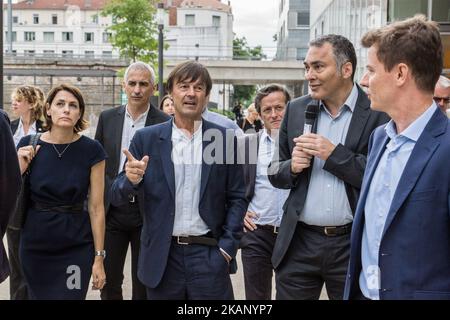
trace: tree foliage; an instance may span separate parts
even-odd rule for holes
[[[233,60],[260,60],[268,58],[263,52],[262,48],[260,45],[253,48],[249,46],[245,37],[240,38],[236,37],[233,41]],[[233,97],[235,102],[240,102],[242,105],[247,106],[253,102],[254,97],[256,93],[256,86],[252,85],[235,85]]]
[[[138,60],[151,63],[155,65],[157,61],[157,55],[158,43],[157,39],[158,31],[155,20],[156,6],[156,0],[109,0],[101,13],[102,17],[112,15],[114,24],[106,29],[112,33],[111,40],[112,46],[118,49],[121,57],[130,58],[133,62]]]

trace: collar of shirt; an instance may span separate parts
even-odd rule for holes
[[[201,121],[200,125],[191,137],[189,137],[184,133],[184,129],[181,129],[176,126],[175,121],[172,121],[173,125],[172,126],[172,141],[176,141],[185,140],[190,141],[202,136],[202,129],[203,121]]]
[[[261,132],[260,140],[266,142],[268,142],[270,144],[275,143],[275,141],[268,133],[266,129],[263,129],[262,134]]]
[[[346,107],[353,113],[355,108],[358,96],[358,89],[356,84],[354,84],[350,94],[347,98],[343,105],[341,106],[338,115],[334,118],[338,118],[341,114],[344,109],[344,107]],[[331,115],[327,108],[325,106],[322,100],[320,100],[320,108],[323,110],[331,117]]]
[[[36,121],[34,121],[29,128],[29,132],[36,132]],[[20,118],[17,131],[22,130],[23,126],[23,120],[21,116]]]
[[[384,128],[386,133],[391,140],[392,141],[413,140],[411,141],[417,142],[424,129],[433,115],[437,108],[437,107],[434,101],[433,104],[424,112],[401,133],[398,135],[395,124],[393,120],[390,120],[388,124]]]
[[[143,118],[146,119],[149,111],[150,110],[150,106],[149,104],[145,112],[140,115],[135,121],[132,117],[128,110],[128,104],[126,107],[126,117],[128,117],[131,121],[136,122],[137,122],[143,119]]]

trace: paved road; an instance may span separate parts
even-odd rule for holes
[[[240,255],[238,252],[238,272],[231,276],[232,280],[235,298],[239,300],[244,300],[245,298],[244,283]],[[126,261],[125,270],[125,275],[123,289],[124,299],[131,299],[131,278],[130,274],[131,266],[131,260],[130,251],[129,249]],[[6,281],[0,284],[0,300],[5,300],[9,299],[9,283],[8,278]],[[88,300],[100,300],[99,291],[94,291],[90,289],[88,292],[87,297]],[[327,299],[325,292],[322,292],[321,299]],[[6,240],[4,240],[5,246],[6,244]],[[273,299],[275,296],[273,293]]]

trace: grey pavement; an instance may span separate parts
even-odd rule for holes
[[[241,261],[240,256],[240,250],[237,257],[238,267],[238,272],[231,276],[235,298],[235,299],[240,300],[245,300],[245,294],[243,274]],[[131,259],[130,250],[128,250],[124,272],[123,297],[127,300],[131,299]],[[0,284],[0,300],[9,300],[9,279]],[[87,296],[87,300],[100,300],[100,292],[89,289]],[[321,295],[321,299],[327,299],[326,293],[324,289]],[[275,298],[275,293],[273,289],[272,297]],[[4,238],[4,243],[6,247],[6,241]],[[273,282],[273,288],[275,288],[275,284]]]

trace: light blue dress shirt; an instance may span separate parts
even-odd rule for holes
[[[361,256],[362,262],[362,270],[360,274],[359,281],[360,288],[364,296],[370,299],[379,300],[380,276],[380,271],[378,263],[380,243],[381,244],[384,227],[391,204],[399,182],[405,167],[417,141],[437,108],[434,102],[423,114],[412,123],[401,133],[397,134],[395,123],[391,120],[385,127],[386,134],[390,139],[374,173],[369,189],[364,209],[365,221],[362,238]]]
[[[304,207],[300,215],[300,221],[310,225],[325,226],[340,226],[352,222],[353,218],[351,209],[345,189],[345,183],[327,171],[323,170],[325,162],[318,157],[314,157],[309,187]],[[355,83],[345,102],[341,107],[337,116],[333,118],[325,106],[321,102],[317,123],[317,134],[322,135],[336,145],[340,143],[344,145],[358,96],[358,89]]]
[[[254,194],[249,206],[248,210],[257,214],[257,218],[253,219],[254,224],[279,226],[281,221],[283,211],[282,208],[289,194],[290,190],[274,188],[268,179],[267,172],[268,167],[272,159],[276,141],[269,135],[268,135],[266,130],[264,129],[260,137],[259,144],[258,158]]]
[[[203,111],[202,115],[203,119],[216,124],[225,128],[233,130],[236,135],[240,135],[244,133],[243,132],[242,130],[236,123],[225,116],[214,112],[209,111],[207,108]]]
[[[174,164],[175,190],[175,216],[173,232],[172,236],[194,235],[192,236],[204,235],[210,231],[208,227],[199,215],[199,198],[201,183],[202,159],[203,148],[202,147],[202,123],[190,139],[181,129],[179,129],[173,121],[172,132],[172,160]]]

